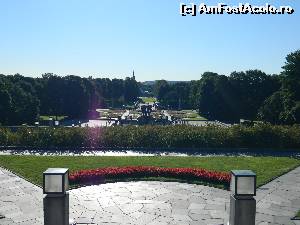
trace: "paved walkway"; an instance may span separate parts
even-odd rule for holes
[[[0,215],[4,215],[6,217],[4,219],[0,219],[0,225],[13,225],[17,224],[24,225],[39,225],[43,224],[43,209],[42,200],[43,198],[42,189],[9,172],[5,170],[0,167]]]
[[[118,182],[120,183],[98,185],[80,188],[70,191],[70,209],[71,217],[75,218],[78,224],[135,225],[141,225],[145,224],[156,225],[171,225],[175,224],[182,225],[200,225],[205,224],[220,225],[225,223],[228,219],[229,199],[230,192],[205,186],[179,183],[163,182]],[[43,225],[42,199],[43,195],[41,189],[1,168],[0,169],[0,213],[6,217],[0,220],[0,225],[28,225]],[[260,188],[257,192],[257,225],[263,225],[280,224],[287,225],[292,224],[300,225],[300,221],[292,221],[290,219],[300,207],[300,166],[298,168]]]

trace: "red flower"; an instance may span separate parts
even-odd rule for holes
[[[125,178],[148,177],[171,177],[185,179],[189,179],[208,182],[217,183],[223,184],[228,186],[230,182],[230,174],[222,172],[211,171],[203,169],[187,168],[164,168],[160,167],[138,166],[129,166],[127,167],[114,167],[100,168],[88,170],[82,170],[74,172],[70,174],[69,179],[71,184],[77,184],[98,183],[103,181],[108,178]]]

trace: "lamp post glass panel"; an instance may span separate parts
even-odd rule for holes
[[[230,185],[231,193],[236,196],[255,196],[256,194],[256,174],[253,172],[249,170],[232,170],[231,173],[231,183]]]
[[[44,194],[66,194],[69,188],[69,184],[68,177],[69,173],[68,169],[64,168],[48,168],[43,174],[43,188]]]

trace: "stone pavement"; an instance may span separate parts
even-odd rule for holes
[[[6,217],[0,220],[0,225],[14,225],[18,224],[23,225],[39,225],[43,224],[43,209],[42,200],[43,196],[42,189],[30,183],[19,177],[0,167],[0,215],[4,215]]]
[[[261,222],[260,225],[275,224],[282,224],[286,225],[293,224],[300,225],[300,220],[296,221],[291,221],[290,218],[294,216],[299,209],[300,211],[300,166],[294,170],[280,177],[265,185],[258,189],[256,198],[257,202],[257,212],[256,216],[257,220]]]
[[[84,187],[70,191],[70,214],[78,224],[93,224],[118,225],[122,224],[141,225],[145,224],[156,225],[171,225],[175,224],[182,225],[200,225],[205,224],[220,225],[225,223],[228,219],[229,199],[230,192],[205,186],[171,182],[142,182],[123,182]],[[42,190],[34,185],[18,177],[4,169],[0,168],[0,214],[4,215],[5,219],[0,219],[0,225],[43,225],[42,199]],[[256,224],[261,225],[281,224],[286,225],[292,224],[300,225],[300,221],[294,221],[290,220],[300,208],[300,166],[289,173],[280,177],[258,189],[257,194],[257,220]]]
[[[142,225],[146,224],[157,225],[173,224],[184,225],[224,224],[224,218],[227,219],[229,204],[229,196],[227,191],[205,186],[180,183],[164,182],[133,182],[131,183],[122,182],[118,183],[114,183],[97,186],[90,186],[77,189],[71,191],[72,213],[76,221],[85,224],[111,224]]]

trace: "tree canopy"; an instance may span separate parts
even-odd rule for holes
[[[276,124],[289,124],[300,123],[299,106],[300,108],[300,50],[287,54],[285,65],[282,67],[283,71],[280,75],[281,85],[279,90],[266,99],[259,112],[259,118],[266,121]]]
[[[282,73],[278,75],[269,75],[259,70],[235,71],[228,76],[220,75],[213,72],[207,72],[203,73],[200,79],[196,81],[172,84],[162,80],[155,83],[153,89],[155,95],[161,103],[175,109],[186,108],[191,108],[198,109],[200,114],[208,119],[232,122],[237,122],[241,119],[252,120],[260,120],[276,124],[289,124],[300,123],[299,113],[300,101],[300,50],[287,55],[285,64],[282,68]]]
[[[173,109],[197,109],[200,114],[208,119],[232,122],[237,122],[241,119],[266,121],[275,124],[289,124],[300,123],[300,50],[287,54],[285,63],[282,67],[283,71],[278,75],[269,75],[259,70],[235,71],[228,76],[212,72],[206,72],[197,80],[186,82],[169,82],[165,80],[158,80],[152,85],[146,85],[137,82],[134,76],[123,79],[93,78],[82,78],[78,76],[70,75],[63,77],[49,73],[43,74],[41,78],[25,77],[19,74],[6,76],[0,74],[0,124],[7,124],[16,125],[24,123],[33,123],[40,115],[63,115],[73,118],[87,118],[89,111],[105,107],[118,107],[134,103],[139,95],[141,87],[149,93],[150,89],[163,106]]]
[[[98,79],[88,78],[82,78],[78,76],[71,75],[63,77],[54,74],[48,73],[42,75],[42,78],[35,78],[25,77],[18,74],[6,76],[0,74],[0,123],[4,125],[19,125],[23,123],[27,123],[32,124],[38,119],[39,115],[64,115],[70,118],[87,118],[88,112],[97,108],[110,107],[120,107],[125,104],[131,104],[136,100],[139,95],[139,89],[137,81],[133,78],[119,79],[96,78]]]

